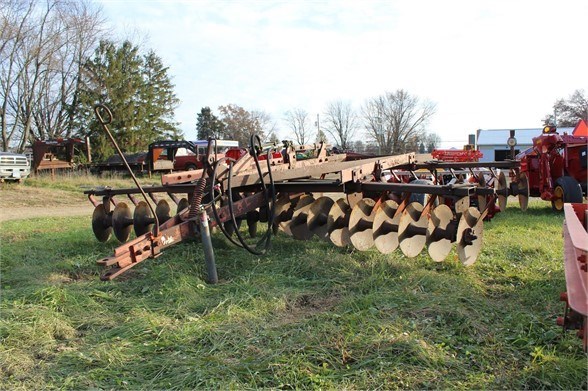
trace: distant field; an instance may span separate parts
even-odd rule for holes
[[[110,254],[118,242],[98,243],[93,236],[88,217],[65,217],[10,221],[1,223],[0,389],[34,389],[53,388],[76,389],[183,389],[316,388],[339,389],[587,389],[586,355],[582,353],[580,340],[555,325],[555,318],[562,313],[563,304],[558,301],[559,293],[565,290],[562,255],[562,215],[553,214],[548,203],[535,200],[525,214],[515,204],[486,224],[483,251],[474,267],[462,267],[453,251],[445,262],[436,264],[426,254],[408,260],[398,251],[387,257],[375,251],[360,252],[341,249],[320,241],[298,242],[282,234],[274,238],[269,256],[256,257],[236,248],[218,234],[214,240],[220,284],[207,286],[201,245],[196,242],[173,246],[157,259],[146,261],[114,282],[101,282],[95,261]]]

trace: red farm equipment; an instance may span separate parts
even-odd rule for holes
[[[561,294],[560,299],[565,302],[565,309],[564,316],[557,319],[557,324],[568,330],[577,330],[578,337],[582,338],[584,351],[588,351],[588,235],[588,204],[569,204],[565,203],[564,208],[565,221],[563,226],[564,246],[564,265],[566,284],[566,292]]]
[[[450,162],[476,162],[483,157],[483,153],[479,151],[472,148],[468,145],[466,145],[463,150],[453,149],[434,149],[431,153],[433,158],[441,161]]]
[[[504,210],[509,196],[518,196],[521,207],[526,208],[530,194],[541,194],[552,188],[552,194],[557,194],[563,176],[574,178],[583,169],[586,173],[585,154],[576,139],[546,132],[536,144],[537,152],[525,154],[522,159],[490,162],[466,161],[417,161],[414,153],[390,156],[348,157],[346,153],[330,154],[324,143],[296,146],[286,143],[280,148],[263,148],[258,137],[252,135],[250,147],[220,157],[215,154],[214,140],[209,140],[201,169],[163,174],[160,185],[141,187],[130,169],[136,188],[121,189],[101,188],[83,191],[95,207],[92,218],[92,229],[99,242],[107,242],[113,234],[120,243],[113,254],[96,262],[106,268],[101,280],[115,279],[143,261],[160,256],[169,246],[197,238],[201,243],[208,283],[216,283],[218,278],[210,229],[220,230],[230,242],[256,255],[262,255],[269,251],[271,237],[281,232],[297,240],[318,238],[338,247],[348,247],[363,251],[373,248],[386,255],[398,249],[407,257],[415,257],[425,249],[434,262],[443,262],[455,245],[458,258],[466,267],[473,264],[480,254],[484,233],[484,222]],[[566,302],[566,313],[557,323],[568,329],[579,329],[586,347],[586,206],[565,204],[566,222],[565,226],[567,294],[561,296]],[[107,127],[113,117],[106,106],[97,105],[94,112],[123,160],[123,155]],[[247,235],[240,229],[243,222],[247,225]],[[505,172],[509,172],[511,183],[507,185]],[[546,173],[535,174],[542,166]],[[541,185],[541,191],[529,187]],[[560,198],[569,197],[565,191]]]
[[[324,143],[296,147],[288,143],[276,150],[263,148],[258,137],[252,136],[250,148],[235,156],[214,156],[214,140],[210,140],[202,168],[163,175],[160,186],[141,187],[130,172],[138,187],[129,189],[102,188],[84,191],[95,208],[92,219],[92,228],[97,239],[105,243],[113,234],[122,243],[112,255],[97,262],[107,269],[101,278],[110,281],[146,259],[157,257],[169,246],[198,237],[202,242],[209,283],[218,281],[210,233],[210,227],[216,227],[234,244],[254,254],[263,254],[268,251],[271,236],[281,231],[297,240],[307,240],[317,237],[339,247],[353,247],[359,251],[375,248],[386,255],[398,248],[406,257],[415,257],[426,248],[433,261],[444,261],[455,244],[458,257],[464,265],[472,265],[477,259],[482,246],[484,222],[506,207],[506,200],[510,193],[503,170],[516,170],[519,162],[417,162],[414,153],[400,155],[348,158],[346,154],[330,154]],[[95,107],[95,113],[118,152],[123,155],[107,128],[113,116],[104,105]],[[248,235],[240,234],[241,222],[247,222]],[[470,180],[465,180],[457,171],[471,173]],[[268,226],[262,233],[258,233],[259,222]],[[177,205],[173,209],[164,197],[168,197]],[[128,197],[132,204],[122,201],[119,197]]]
[[[77,163],[76,159],[82,155],[89,163],[91,160],[89,149],[89,141],[87,138],[85,141],[78,138],[55,138],[57,139],[39,140],[34,141],[32,147],[33,153],[32,168],[35,173],[45,170],[50,170],[52,175],[57,170],[67,170],[75,169]]]
[[[515,180],[523,184],[522,187],[528,188],[530,196],[540,197],[544,200],[551,201],[554,210],[563,211],[564,203],[581,203],[586,194],[587,176],[587,156],[588,138],[583,136],[577,136],[565,134],[561,135],[557,133],[556,128],[552,126],[546,126],[540,136],[533,138],[533,147],[520,153],[515,158],[520,161],[520,172]]]

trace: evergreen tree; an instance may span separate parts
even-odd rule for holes
[[[200,140],[206,140],[209,138],[213,138],[220,139],[224,138],[224,124],[214,115],[209,107],[203,107],[200,112],[197,116],[197,122],[196,126],[197,132],[197,138]]]
[[[316,141],[318,143],[323,142],[327,143],[328,141],[326,134],[321,130],[323,129],[319,129],[317,132],[317,136]]]
[[[158,139],[181,136],[173,119],[174,111],[178,104],[166,69],[158,57],[152,52],[141,58],[139,48],[126,41],[118,47],[111,41],[102,41],[97,49],[93,58],[87,60],[83,67],[80,95],[81,113],[81,123],[86,125],[81,134],[90,134],[95,158],[101,160],[110,156],[114,151],[94,115],[93,108],[96,103],[106,104],[112,112],[114,121],[108,126],[123,152],[145,151],[150,143]]]
[[[281,143],[275,132],[272,132],[269,137],[269,143],[273,145],[280,145]]]
[[[176,140],[182,138],[182,132],[178,129],[178,125],[174,118],[174,110],[178,106],[179,102],[173,91],[174,86],[171,82],[170,78],[167,73],[169,67],[165,67],[160,59],[152,50],[144,57],[143,76],[144,87],[139,91],[141,98],[141,105],[138,109],[143,111],[142,115],[144,122],[141,128],[141,133],[149,144],[156,138],[172,139]]]

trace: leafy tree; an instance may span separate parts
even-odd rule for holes
[[[363,113],[367,134],[378,146],[378,153],[390,154],[398,154],[418,150],[419,142],[424,135],[426,122],[435,113],[435,104],[428,102],[421,102],[418,97],[412,96],[405,90],[400,89],[394,92],[387,92],[383,95],[368,100],[363,109]]]
[[[209,107],[203,107],[200,112],[197,116],[197,122],[196,126],[197,132],[197,138],[201,140],[206,140],[209,138],[214,138],[218,139],[223,138],[224,134],[224,124],[214,115]]]
[[[91,136],[94,151],[98,159],[103,159],[114,153],[107,138],[93,113],[93,106],[98,103],[106,104],[113,113],[113,121],[108,127],[124,152],[134,152],[146,150],[149,144],[157,139],[181,136],[173,119],[178,102],[173,91],[173,87],[167,75],[167,68],[163,67],[160,59],[152,51],[142,58],[139,53],[139,48],[126,41],[120,46],[105,40],[100,42],[93,58],[84,63],[82,76],[82,87],[79,95],[82,108],[80,112],[80,121]]]
[[[561,99],[557,100],[554,105],[554,110],[555,114],[549,114],[544,117],[543,122],[544,125],[552,125],[556,123],[556,115],[557,117],[557,126],[562,127],[574,127],[578,122],[581,119],[588,123],[588,100],[584,93],[584,90],[576,90],[567,100]]]
[[[224,106],[220,106],[219,110],[221,114],[221,120],[224,126],[223,136],[226,139],[238,140],[241,146],[250,146],[250,138],[253,134],[257,135],[263,140],[265,139],[265,135],[259,117],[239,106],[235,104],[231,104]]]

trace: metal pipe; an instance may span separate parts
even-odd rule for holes
[[[202,205],[200,207],[198,219],[199,223],[201,240],[203,245],[205,261],[208,276],[207,283],[214,284],[218,283],[218,278],[213,246],[212,245],[211,237],[208,220],[208,215],[206,211]]]
[[[129,165],[124,155],[110,131],[107,125],[111,123],[113,118],[112,113],[108,107],[102,104],[99,104],[94,107],[94,113],[107,135],[128,171],[135,184],[142,194],[144,199],[153,215],[155,220],[154,233],[155,237],[159,235],[159,221],[157,216],[153,207],[149,202],[146,194]],[[101,111],[107,115],[104,118]]]

